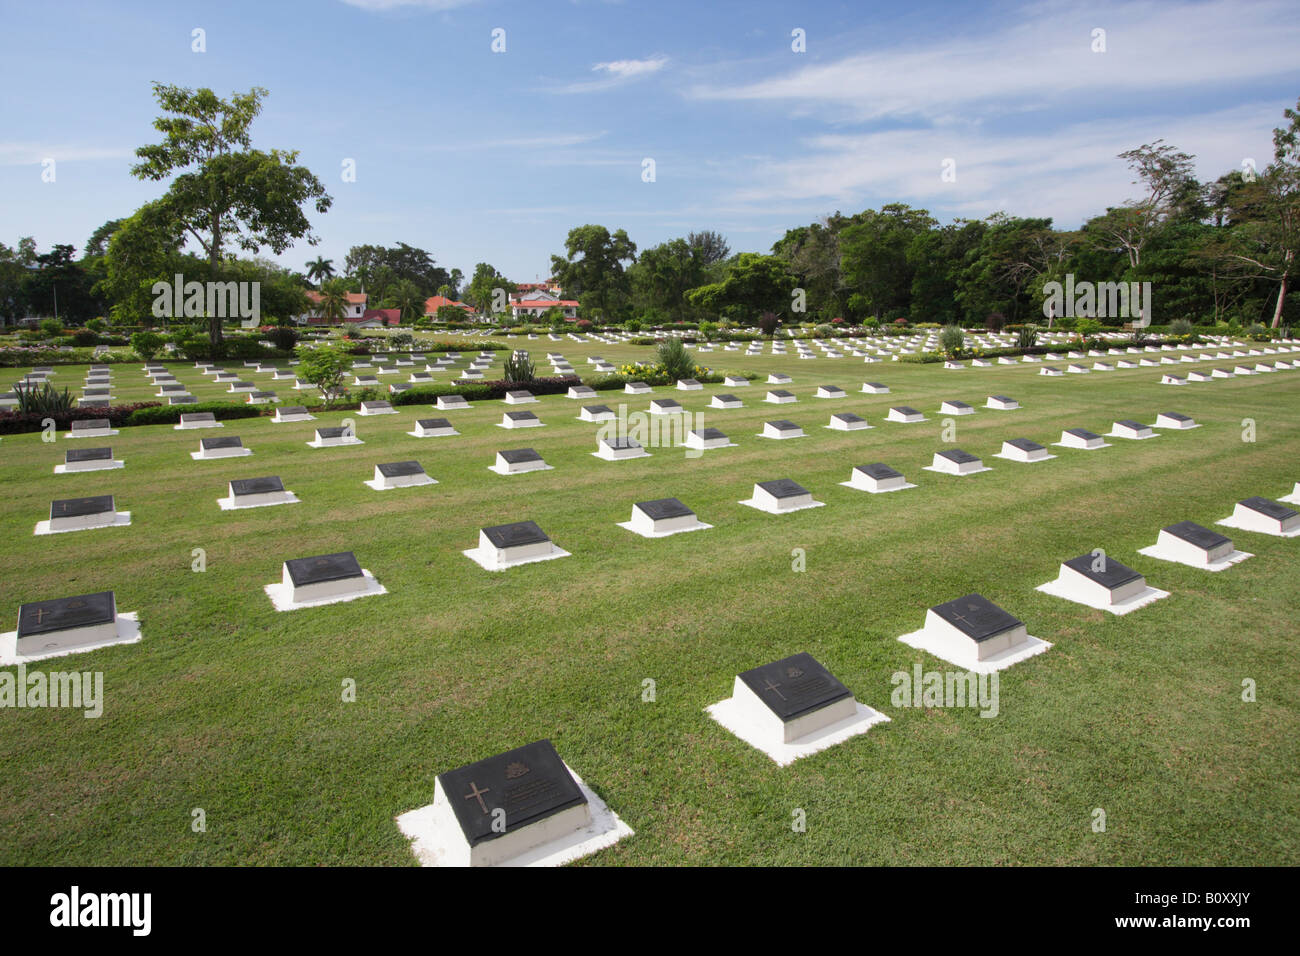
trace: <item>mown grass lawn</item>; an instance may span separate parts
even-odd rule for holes
[[[611,464],[592,457],[598,425],[577,421],[578,402],[552,395],[531,406],[547,427],[515,432],[496,427],[508,405],[492,401],[452,414],[411,406],[377,419],[335,412],[303,425],[240,419],[215,432],[133,427],[106,441],[7,436],[0,442],[0,610],[12,628],[19,603],[107,589],[141,618],[144,641],[31,666],[104,671],[103,718],[56,710],[0,710],[0,864],[414,864],[393,817],[430,802],[436,774],[544,736],[637,833],[585,864],[1291,864],[1300,856],[1300,626],[1300,541],[1226,531],[1253,559],[1217,575],[1137,555],[1163,526],[1186,518],[1213,527],[1241,497],[1286,495],[1300,478],[1300,370],[1168,388],[1155,367],[1045,379],[1034,365],[967,369],[716,352],[699,358],[716,369],[790,372],[797,405],[762,405],[763,384],[636,397],[604,392],[597,401],[639,412],[669,394],[740,445],[688,459],[681,449],[651,448],[652,458]],[[729,695],[736,672],[806,650],[892,722],[782,769],[708,719],[703,708]],[[1000,714],[891,706],[893,672],[953,668],[895,640],[922,625],[926,608],[976,590],[1021,618],[1053,648],[1001,674]],[[1121,619],[1036,592],[1064,560],[1097,548],[1137,569],[1173,596]],[[263,591],[285,559],[351,549],[390,593],[350,603],[278,614]],[[1026,437],[1050,446],[1068,426],[1104,432],[1120,417],[1152,422],[1162,410],[1188,413],[1205,427],[1090,452],[1051,448],[1057,459],[1027,466],[992,457],[1006,438]],[[482,526],[532,518],[572,557],[492,574],[462,556]],[[132,526],[34,538],[51,499],[113,492]],[[678,496],[714,529],[650,541],[617,527],[636,500]],[[217,509],[229,478],[279,475],[302,504],[233,513]],[[740,505],[755,481],[785,477],[805,485],[828,506],[777,518]],[[853,466],[879,461],[898,467],[918,489],[876,496],[842,487]],[[364,486],[376,463],[417,458],[439,484],[380,493]],[[125,470],[54,476],[66,448],[111,444]],[[539,340],[527,348],[563,352],[583,374],[587,358],[648,359],[650,349]],[[936,450],[953,444],[982,457],[995,470],[964,479],[922,471]],[[496,449],[536,447],[555,470],[507,478],[488,472]],[[241,435],[253,456],[196,463],[189,454],[208,435]],[[364,446],[308,449],[314,425],[336,424],[352,416]],[[153,396],[139,365],[112,368],[117,402]],[[447,439],[408,438],[416,418],[448,416],[463,434]],[[978,407],[945,443],[938,403],[951,397]],[[755,437],[765,419],[797,421],[810,437],[780,442]],[[875,428],[847,434],[822,428],[835,411],[863,414]],[[176,377],[208,401],[220,388],[181,362]],[[912,404],[931,420],[910,426],[883,422],[887,408]],[[747,404],[737,411],[707,409],[710,395],[733,391]],[[1015,396],[1024,408],[1006,413],[981,407],[989,394]],[[80,386],[85,366],[58,368],[55,383]],[[845,399],[813,399],[819,384],[842,385]],[[858,393],[867,379],[891,385],[889,396]],[[299,393],[254,374],[292,405]],[[1257,682],[1258,702],[1242,702],[1242,680]],[[191,832],[193,809],[206,811],[207,832]],[[192,549],[206,550],[207,571],[192,572]],[[1106,832],[1092,832],[1093,809],[1106,810]],[[347,678],[357,681],[357,702],[340,700]],[[807,812],[806,833],[791,830],[795,809]],[[656,701],[642,702],[645,679],[655,680]],[[1245,418],[1255,421],[1255,442],[1242,441]]]

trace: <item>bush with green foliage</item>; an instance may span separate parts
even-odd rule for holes
[[[49,338],[55,337],[62,334],[62,324],[55,319],[44,319],[39,322],[38,327],[42,336]]]
[[[660,364],[664,366],[666,374],[674,380],[678,380],[692,377],[696,369],[696,363],[680,338],[670,337],[659,343],[657,351]]]
[[[1023,349],[1032,348],[1036,346],[1039,333],[1039,327],[1031,324],[1024,326],[1017,331],[1017,347]]]
[[[771,338],[775,333],[780,324],[780,318],[773,312],[767,311],[760,314],[757,321],[757,325],[762,335]]]
[[[295,373],[299,379],[315,386],[321,391],[327,406],[336,400],[344,390],[344,379],[352,365],[351,355],[341,349],[331,346],[318,346],[314,348],[300,347],[297,352],[300,361]]]
[[[1170,336],[1187,336],[1193,334],[1194,330],[1193,324],[1188,320],[1186,318],[1173,320],[1169,323],[1167,331]]]
[[[945,353],[949,355],[954,355],[960,352],[964,346],[965,338],[964,330],[955,325],[948,325],[943,327],[940,336],[940,343]]]
[[[392,334],[389,338],[389,343],[392,348],[397,349],[410,349],[414,342],[414,336],[410,333],[402,332]]]
[[[287,352],[292,351],[298,342],[299,336],[295,330],[286,326],[277,326],[270,329],[267,333],[266,338],[273,343],[276,349]]]
[[[147,362],[152,360],[163,347],[165,341],[162,335],[148,331],[140,331],[132,334],[130,338],[130,344],[132,348],[140,358]]]
[[[75,406],[75,400],[66,387],[61,392],[57,390],[47,381],[38,386],[34,385],[25,386],[21,384],[15,385],[14,391],[17,398],[16,411],[20,413],[53,416],[68,414]]]
[[[536,377],[535,363],[531,360],[530,355],[526,350],[515,350],[504,364],[505,381],[518,385],[532,383]]]

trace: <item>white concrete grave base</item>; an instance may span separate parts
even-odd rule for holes
[[[137,612],[118,612],[116,616],[115,633],[69,647],[63,647],[47,652],[19,655],[17,651],[17,630],[0,633],[0,666],[9,666],[71,655],[115,645],[138,643],[142,638]]]
[[[119,429],[110,428],[108,429],[86,429],[78,431],[70,431],[66,432],[64,437],[69,439],[76,438],[94,438],[115,436],[119,434]]]
[[[1264,515],[1244,509],[1239,508],[1231,515],[1215,523],[1229,528],[1278,537],[1291,538],[1300,536],[1300,525],[1286,530],[1279,530],[1279,522]]]
[[[1029,635],[1026,640],[983,660],[978,659],[975,642],[963,637],[954,629],[924,629],[900,636],[899,641],[915,648],[925,651],[962,669],[984,674],[1000,671],[1051,648],[1053,644]]]
[[[617,526],[633,532],[645,538],[660,538],[682,533],[713,528],[713,525],[702,522],[695,515],[685,516],[688,522],[679,526],[657,531],[653,529],[655,522],[647,518],[638,509],[634,509],[634,519],[624,522],[616,522]]]
[[[1138,549],[1138,554],[1166,561],[1183,564],[1197,569],[1218,572],[1224,570],[1254,555],[1238,550],[1234,550],[1223,558],[1207,562],[1203,558],[1197,559],[1197,552],[1204,556],[1204,552],[1190,545],[1178,546],[1178,542],[1167,544],[1159,542],[1155,545]]]
[[[253,454],[251,447],[242,447],[236,448],[226,448],[216,449],[210,452],[206,452],[202,450],[190,453],[190,457],[195,460],[214,460],[238,457],[245,457]]]
[[[319,448],[335,447],[366,444],[355,436],[350,438],[336,438],[321,440],[319,441],[314,439],[306,443],[308,447]]]
[[[398,488],[413,487],[437,484],[437,480],[426,474],[421,475],[403,476],[391,479],[375,478],[364,481],[365,485],[377,491],[393,490]]]
[[[474,561],[486,570],[493,571],[502,571],[514,567],[526,564],[556,559],[571,556],[569,552],[555,546],[551,542],[553,551],[545,554],[527,556],[511,559],[499,560],[497,549],[480,546],[475,548],[462,551],[462,554]]]
[[[904,482],[900,484],[889,487],[868,486],[869,477],[864,477],[860,479],[862,483],[853,480],[837,483],[842,486],[874,494],[905,490],[918,487],[916,484]]]
[[[101,528],[129,526],[131,522],[131,512],[127,511],[120,512],[106,512],[101,515],[88,516],[94,522],[75,527],[52,528],[50,519],[40,521],[35,525],[34,535],[39,536],[64,533],[70,533]]]
[[[964,477],[981,473],[993,470],[992,468],[981,464],[981,466],[967,470],[952,470],[945,468],[932,466],[924,466],[923,470],[959,477]],[[954,465],[953,468],[969,468],[968,464],[959,466]]]
[[[1137,593],[1120,598],[1112,603],[1106,589],[1093,582],[1080,583],[1084,580],[1077,574],[1066,575],[1063,571],[1058,578],[1037,587],[1037,591],[1096,609],[1106,611],[1117,616],[1122,616],[1156,601],[1169,596],[1169,592],[1145,586]]]
[[[796,760],[822,751],[851,738],[865,733],[874,725],[891,721],[887,716],[855,700],[855,713],[786,743],[779,732],[774,732],[770,724],[756,718],[752,709],[744,707],[734,694],[730,697],[704,709],[711,718],[738,738],[766,755],[780,766],[787,766]]]
[[[592,453],[592,456],[607,461],[616,461],[631,460],[653,456],[642,447],[635,449],[613,449],[602,444],[597,451]]]
[[[264,591],[270,598],[276,611],[281,612],[345,602],[367,597],[388,593],[368,569],[362,569],[363,581],[362,587],[356,590],[322,596],[312,599],[294,600],[294,588],[281,580],[265,586]],[[325,582],[332,585],[337,582]]]
[[[54,466],[54,474],[69,474],[105,470],[120,469],[125,467],[124,460],[101,460],[99,461],[74,463],[70,466],[65,463]]]
[[[439,781],[435,781],[434,802],[398,816],[396,820],[399,829],[411,842],[412,851],[423,867],[465,867],[473,865],[540,867],[560,866],[593,854],[634,833],[566,763],[566,768],[587,801],[588,822],[571,830],[561,823],[559,832],[548,838],[546,824],[564,816],[559,814],[508,835],[470,847]],[[511,855],[510,836],[520,837],[513,846],[527,846]],[[539,836],[545,841],[528,847]],[[475,861],[476,856],[486,862]]]
[[[1291,494],[1277,499],[1280,502],[1291,504],[1300,504],[1300,482],[1297,482]]]
[[[255,495],[245,495],[240,497],[246,499],[258,499],[253,501],[236,503],[237,499],[228,496],[217,500],[219,507],[223,511],[265,507],[287,504],[300,503],[300,499],[292,492],[286,491]]]
[[[827,503],[814,500],[804,503],[782,508],[772,503],[774,499],[766,498],[751,497],[750,499],[740,501],[737,503],[771,514],[786,514],[818,507],[823,507]]]
[[[224,423],[217,421],[205,422],[186,424],[178,424],[173,426],[173,430],[189,430],[207,428],[224,428]]]

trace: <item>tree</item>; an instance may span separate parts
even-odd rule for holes
[[[152,360],[157,353],[161,350],[164,344],[164,340],[162,336],[156,333],[148,331],[140,331],[132,334],[130,340],[131,347],[141,359],[147,362]]]
[[[299,360],[296,373],[299,378],[317,387],[325,398],[327,404],[331,404],[344,390],[344,379],[352,364],[351,356],[339,348],[331,346],[322,346],[312,347],[300,346],[296,349]]]
[[[386,307],[399,309],[401,321],[412,322],[424,314],[426,297],[414,282],[404,279],[395,284],[386,301]]]
[[[339,280],[331,280],[322,284],[319,300],[317,304],[320,316],[328,321],[335,321],[343,319],[347,313],[348,305],[348,293],[344,284]]]
[[[325,213],[333,202],[321,183],[308,169],[297,165],[298,151],[253,150],[248,130],[268,91],[259,87],[222,101],[208,88],[191,89],[154,83],[154,95],[165,114],[154,121],[154,127],[163,134],[163,142],[140,147],[135,153],[141,161],[131,168],[137,178],[159,181],[174,176],[160,204],[206,252],[212,279],[219,277],[224,249],[228,241],[255,254],[264,245],[279,255],[301,237],[313,245],[318,241],[301,206],[310,202],[318,213]],[[209,317],[209,336],[214,353],[221,348],[221,319]]]
[[[1192,174],[1194,156],[1181,152],[1159,140],[1119,154],[1137,175],[1133,183],[1145,186],[1145,195],[1140,199],[1130,201],[1119,207],[1108,208],[1105,214],[1090,221],[1084,228],[1098,242],[1120,247],[1128,255],[1130,268],[1136,269],[1140,264],[1142,250],[1165,221],[1190,202],[1193,195],[1199,194],[1200,188]]]
[[[332,259],[327,259],[318,256],[315,260],[311,260],[306,263],[308,279],[319,283],[331,278],[336,274],[332,264]]]
[[[789,313],[791,307],[791,293],[795,286],[796,279],[788,272],[784,261],[778,257],[751,253],[741,253],[729,263],[726,276],[722,282],[705,285],[691,291],[688,298],[696,307],[716,313],[724,312],[747,321],[757,312]]]
[[[845,285],[851,290],[864,296],[875,318],[879,320],[886,311],[906,308],[909,304],[914,269],[907,257],[907,249],[915,237],[935,227],[937,223],[924,209],[913,209],[905,204],[896,203],[883,206],[879,212],[868,210],[853,218],[857,221],[842,230],[839,238],[842,255],[841,266]]]
[[[698,253],[700,263],[706,268],[716,263],[725,261],[730,254],[730,248],[725,238],[719,233],[709,230],[704,230],[699,232],[692,232],[688,234],[686,241],[690,247]]]
[[[1297,270],[1296,254],[1300,246],[1300,100],[1296,109],[1285,109],[1284,116],[1290,121],[1288,126],[1273,129],[1274,160],[1254,182],[1243,186],[1238,206],[1244,218],[1243,222],[1231,230],[1234,234],[1220,258],[1235,268],[1235,272],[1255,278],[1266,278],[1276,283],[1277,292],[1271,322],[1273,328],[1280,327],[1290,283]]]
[[[434,294],[438,287],[449,282],[450,276],[446,270],[436,265],[432,255],[425,250],[400,242],[395,246],[363,245],[351,247],[345,260],[345,268],[348,274],[355,276],[377,300],[384,298],[396,284],[404,280],[414,283],[422,296],[427,297]]]
[[[159,281],[173,282],[175,274],[207,275],[207,263],[181,253],[185,235],[181,224],[171,216],[163,202],[155,201],[144,205],[124,221],[111,235],[103,263],[103,276],[96,289],[112,303],[110,314],[118,324],[152,324],[153,284]]]
[[[569,296],[576,296],[584,309],[607,321],[614,320],[625,312],[631,297],[630,283],[622,262],[636,259],[636,247],[622,228],[611,234],[605,226],[588,224],[571,230],[567,238],[564,256],[552,255],[552,274]]]
[[[476,265],[471,281],[467,288],[466,297],[479,313],[486,314],[493,311],[499,297],[502,312],[508,315],[507,297],[516,290],[516,286],[502,275],[489,263],[481,262]],[[503,290],[498,298],[496,289]]]
[[[685,320],[692,308],[686,296],[688,291],[705,283],[705,270],[702,253],[685,239],[675,239],[644,251],[627,270],[638,310],[658,310],[668,313],[678,321]]]

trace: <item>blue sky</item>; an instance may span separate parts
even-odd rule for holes
[[[252,133],[258,148],[295,148],[336,200],[330,212],[313,218],[318,247],[301,242],[278,258],[296,269],[319,254],[341,263],[352,244],[409,242],[469,274],[477,261],[489,261],[518,282],[545,276],[571,227],[590,222],[624,228],[641,249],[697,229],[719,229],[735,251],[766,251],[786,230],[837,210],[848,213],[898,200],[926,208],[942,221],[996,212],[1048,216],[1067,228],[1137,193],[1118,152],[1160,137],[1195,156],[1202,178],[1271,159],[1271,131],[1300,94],[1300,4],[1285,2],[1122,3],[606,2],[595,0],[298,0],[3,2],[0,9],[0,242],[32,234],[43,251],[57,241],[81,246],[97,226],[161,194],[160,184],[136,181],[129,173],[135,147],[158,139],[150,81],[210,87],[223,96],[258,84],[271,91]],[[206,53],[191,52],[193,29],[206,31]],[[55,159],[55,182],[41,182],[45,158]],[[805,31],[806,53],[791,50],[794,29]],[[490,49],[496,28],[505,30],[505,53]],[[356,182],[342,182],[343,162],[356,163]],[[641,180],[646,158],[655,162],[655,182]],[[946,158],[955,161],[955,181],[940,177]],[[1097,28],[1105,30],[1105,52],[1092,51]]]

